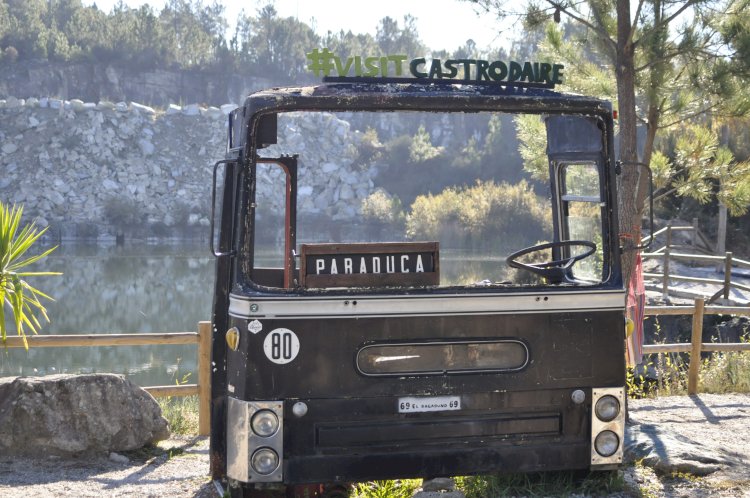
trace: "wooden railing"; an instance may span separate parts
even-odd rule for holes
[[[49,347],[123,346],[164,345],[198,344],[197,350],[198,380],[197,384],[185,384],[143,387],[146,391],[156,397],[199,395],[199,435],[208,435],[210,431],[210,393],[211,323],[206,321],[198,322],[198,332],[148,333],[120,334],[108,334],[40,335],[26,336],[30,348]],[[5,347],[16,348],[24,347],[23,338],[15,336],[7,336]]]
[[[701,360],[701,352],[705,351],[718,352],[743,351],[750,351],[750,343],[702,343],[703,323],[703,317],[707,314],[734,315],[750,315],[750,307],[705,306],[703,298],[696,298],[693,306],[645,307],[645,316],[674,315],[692,315],[691,343],[656,344],[643,346],[643,354],[676,352],[681,353],[690,353],[688,372],[688,394],[697,394]]]
[[[732,252],[727,252],[723,255],[711,255],[711,244],[697,227],[697,219],[693,219],[693,226],[675,226],[669,225],[654,233],[654,237],[666,232],[666,241],[665,245],[648,253],[641,253],[644,259],[662,258],[663,273],[657,273],[644,272],[643,277],[662,279],[662,296],[666,299],[669,294],[669,286],[670,280],[701,283],[716,284],[722,287],[707,300],[709,304],[721,297],[725,300],[729,299],[731,289],[735,289],[750,292],[750,286],[736,282],[732,282],[732,271],[733,267],[744,268],[750,268],[750,262],[734,257]],[[673,273],[670,269],[671,260],[685,260],[692,263],[697,262],[713,264],[719,272],[723,267],[724,279],[719,279],[682,276]],[[672,235],[673,231],[692,231],[692,245],[677,245],[672,243]],[[692,254],[673,252],[673,249],[687,249],[687,247],[706,254]]]
[[[715,245],[703,233],[698,227],[698,219],[694,218],[691,226],[674,226],[670,223],[665,227],[653,233],[654,238],[662,234],[666,234],[666,240],[665,245],[659,248],[652,250],[652,253],[660,254],[672,248],[683,249],[692,249],[710,255],[714,254],[715,250]],[[691,232],[691,245],[684,245],[674,244],[672,238],[672,234],[679,231],[684,231]],[[642,242],[646,242],[645,238]]]

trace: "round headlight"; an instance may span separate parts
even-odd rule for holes
[[[608,457],[613,455],[617,450],[619,446],[619,437],[613,432],[608,430],[600,433],[596,436],[594,445],[596,452],[603,457]]]
[[[260,410],[253,415],[251,425],[253,432],[259,436],[264,437],[269,437],[276,433],[279,427],[279,420],[277,416],[273,411],[264,409],[265,410]]]
[[[279,458],[276,452],[268,448],[261,448],[254,452],[251,458],[251,465],[254,471],[262,475],[268,475],[275,471],[279,464]]]
[[[620,411],[620,403],[616,397],[609,395],[601,397],[596,403],[595,408],[595,414],[601,421],[606,422],[614,420],[618,415]]]

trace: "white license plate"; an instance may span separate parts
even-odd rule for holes
[[[459,396],[437,396],[435,397],[402,397],[398,399],[398,413],[429,412],[440,411],[461,410],[461,401]]]

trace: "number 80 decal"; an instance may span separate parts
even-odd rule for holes
[[[263,346],[265,354],[269,360],[277,364],[286,364],[294,360],[299,352],[300,346],[299,340],[295,333],[288,329],[284,328],[279,328],[271,331],[265,338]]]

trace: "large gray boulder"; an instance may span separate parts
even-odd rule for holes
[[[40,377],[18,377],[0,378],[0,455],[37,456],[57,455],[62,456],[133,450],[169,437],[168,423],[162,416],[160,408],[152,396],[120,375],[108,374],[88,374],[84,375],[59,375]]]

